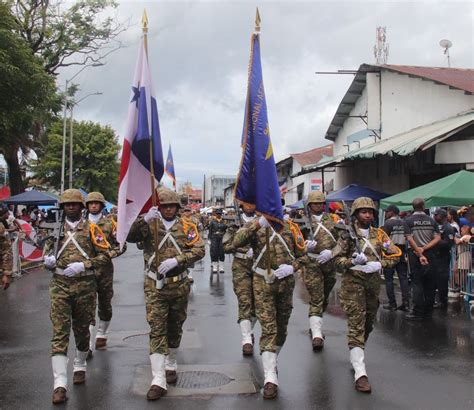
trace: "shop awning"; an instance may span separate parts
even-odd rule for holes
[[[335,165],[344,161],[359,159],[372,159],[379,155],[400,156],[408,156],[420,149],[425,150],[442,141],[474,123],[474,111],[469,112],[427,125],[415,128],[407,132],[396,135],[387,139],[381,140],[356,150],[344,154],[329,158],[325,158],[315,164],[309,165],[303,168],[299,175],[304,174]]]

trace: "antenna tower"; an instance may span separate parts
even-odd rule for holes
[[[376,43],[374,47],[374,55],[376,64],[387,64],[389,51],[389,45],[386,41],[386,27],[380,26],[376,28]]]

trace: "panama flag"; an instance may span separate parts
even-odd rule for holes
[[[165,170],[166,174],[169,176],[172,181],[175,192],[176,190],[176,180],[174,167],[174,163],[171,149],[171,145],[169,145],[169,147],[166,165]]]
[[[153,162],[155,181],[155,188],[163,176],[164,166],[158,116],[158,110],[143,37],[142,39],[133,81],[131,96],[129,104],[126,131],[123,146],[119,183],[117,226],[117,240],[121,245],[125,242],[131,226],[135,220],[145,207],[150,205],[152,195],[150,171],[150,143],[153,147]]]

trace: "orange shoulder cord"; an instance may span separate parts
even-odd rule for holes
[[[102,249],[110,249],[110,245],[105,235],[99,226],[93,223],[90,223],[90,229],[91,239],[94,245]]]
[[[402,252],[400,248],[393,244],[390,238],[386,232],[382,229],[381,228],[377,228],[377,238],[381,243],[382,241],[382,250],[384,258],[389,259],[393,259],[398,258],[402,256]],[[390,247],[392,246],[396,249],[396,253],[387,253],[389,247]]]
[[[303,250],[305,249],[305,243],[303,235],[298,225],[294,222],[290,220],[288,220],[289,226],[292,233],[295,241],[295,245],[296,245],[298,249]]]
[[[200,238],[199,232],[197,226],[193,223],[188,221],[184,218],[182,218],[183,225],[184,229],[184,232],[186,236],[187,241],[186,246],[190,247],[191,246],[195,244]],[[192,236],[188,235],[192,229],[194,233],[194,236]]]
[[[117,229],[117,223],[113,217],[111,218],[112,224],[112,234],[115,238],[116,237]]]

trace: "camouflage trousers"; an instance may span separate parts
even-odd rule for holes
[[[380,282],[381,280],[378,274],[368,274],[350,271],[343,274],[343,277],[340,292],[340,298],[341,304],[348,318],[348,342],[349,348],[358,347],[363,349],[368,338],[373,328],[374,323],[379,305]]]
[[[111,302],[114,294],[113,287],[113,266],[110,266],[96,271],[97,290],[98,306],[98,316],[100,320],[105,321],[110,321],[112,317],[112,304]]]
[[[276,352],[277,346],[283,346],[287,336],[287,328],[293,307],[293,292],[295,285],[295,280],[294,276],[289,276],[281,280],[275,279],[273,283],[267,284],[262,276],[254,274],[253,279],[253,284],[255,299],[256,316],[261,326],[260,349],[261,352],[267,351]]]
[[[253,286],[253,281],[251,267],[251,262],[240,259],[234,257],[234,260],[232,266],[233,280],[232,278],[234,292],[237,297],[238,303],[238,323],[243,320],[251,320],[252,317],[255,317],[255,304]]]
[[[179,282],[165,285],[162,289],[156,289],[155,281],[145,276],[144,288],[147,317],[147,321],[150,327],[149,344],[150,350],[150,354],[158,353],[166,355],[169,353],[168,348],[179,348],[182,335],[182,327],[187,317],[188,298],[190,290],[190,285],[187,278]]]
[[[67,355],[69,342],[71,325],[73,330],[77,350],[84,352],[88,351],[90,335],[89,330],[89,325],[93,319],[95,314],[96,300],[96,282],[94,276],[87,276],[80,278],[69,278],[64,276],[54,275],[49,285],[50,303],[51,301],[50,317],[53,327],[52,347],[51,352],[52,355]]]
[[[317,316],[322,317],[324,312],[327,308],[329,296],[336,282],[336,273],[334,269],[334,265],[330,262],[329,262],[321,266],[314,264],[307,266],[303,278],[304,283],[308,291],[310,297],[309,306],[309,316]]]

